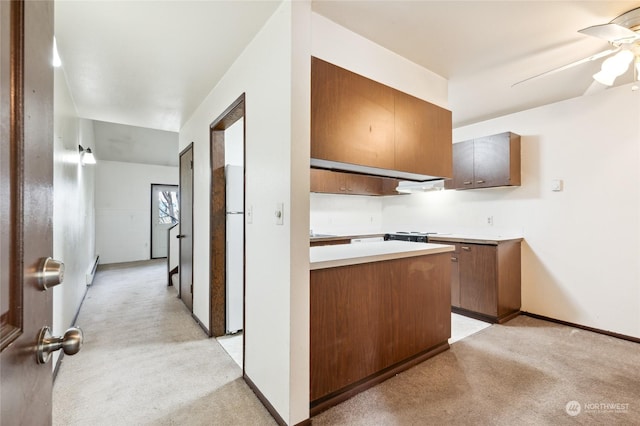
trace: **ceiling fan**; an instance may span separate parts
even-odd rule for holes
[[[562,71],[589,62],[609,56],[602,64],[600,71],[593,75],[594,80],[605,86],[612,86],[616,78],[624,74],[632,63],[636,80],[640,80],[640,6],[627,12],[613,19],[609,23],[587,27],[577,32],[605,40],[609,42],[611,48],[585,58],[525,79],[513,84],[512,87],[525,82]]]

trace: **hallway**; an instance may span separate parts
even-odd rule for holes
[[[242,379],[242,370],[214,339],[209,339],[195,322],[182,302],[177,297],[177,289],[166,286],[166,262],[162,259],[158,260],[101,266],[92,285],[88,290],[77,321],[84,333],[84,346],[77,356],[63,358],[53,389],[53,425],[240,425],[271,425],[276,423]]]

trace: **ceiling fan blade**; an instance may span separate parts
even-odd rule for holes
[[[542,73],[514,83],[511,87],[513,87],[522,83],[545,76],[547,76],[585,63],[599,59],[612,54],[620,50],[619,46],[618,48],[609,49],[598,53],[588,57],[568,64],[548,71]]]
[[[597,93],[606,90],[609,86],[602,84],[595,80],[594,79],[588,88],[587,88],[583,94],[584,95],[589,95]]]
[[[585,28],[578,31],[583,34],[606,40],[612,43],[628,43],[640,39],[640,35],[626,27],[613,23],[609,23],[607,24],[597,25]]]

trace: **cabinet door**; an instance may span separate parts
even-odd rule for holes
[[[473,140],[453,144],[452,148],[453,152],[453,188],[458,189],[469,189],[474,187],[474,145]]]
[[[316,58],[312,58],[311,77],[311,157],[321,159],[389,169],[394,169],[394,96],[393,89]]]
[[[460,306],[461,308],[491,316],[497,316],[497,280],[496,269],[497,259],[496,246],[462,243],[459,257],[460,279]]]
[[[355,195],[382,195],[382,178],[362,175],[350,174],[344,174],[346,179],[347,193]]]
[[[338,178],[338,174],[328,170],[318,169],[310,169],[310,192],[327,193],[340,193],[341,183]],[[346,191],[346,187],[342,189]]]
[[[460,271],[459,264],[460,244],[455,244],[455,251],[451,253],[451,305],[455,307],[460,307]]]
[[[452,177],[452,121],[451,112],[425,101],[395,90],[395,169],[413,173],[443,177]]]
[[[511,178],[511,158],[512,160],[510,137],[511,133],[508,132],[500,134],[474,139],[474,186],[478,188],[512,185]]]

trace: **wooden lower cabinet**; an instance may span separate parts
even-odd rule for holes
[[[521,305],[521,252],[520,241],[515,240],[490,244],[477,244],[462,242],[455,242],[456,251],[451,253],[452,273],[451,280],[452,308],[454,312],[487,321],[500,323],[508,320],[519,313]],[[431,237],[430,242],[438,242]],[[455,244],[449,242],[442,243]]]
[[[311,411],[313,415],[419,362],[447,349],[451,330],[450,303],[451,296],[450,277],[450,253],[437,254],[310,271],[310,391]]]

